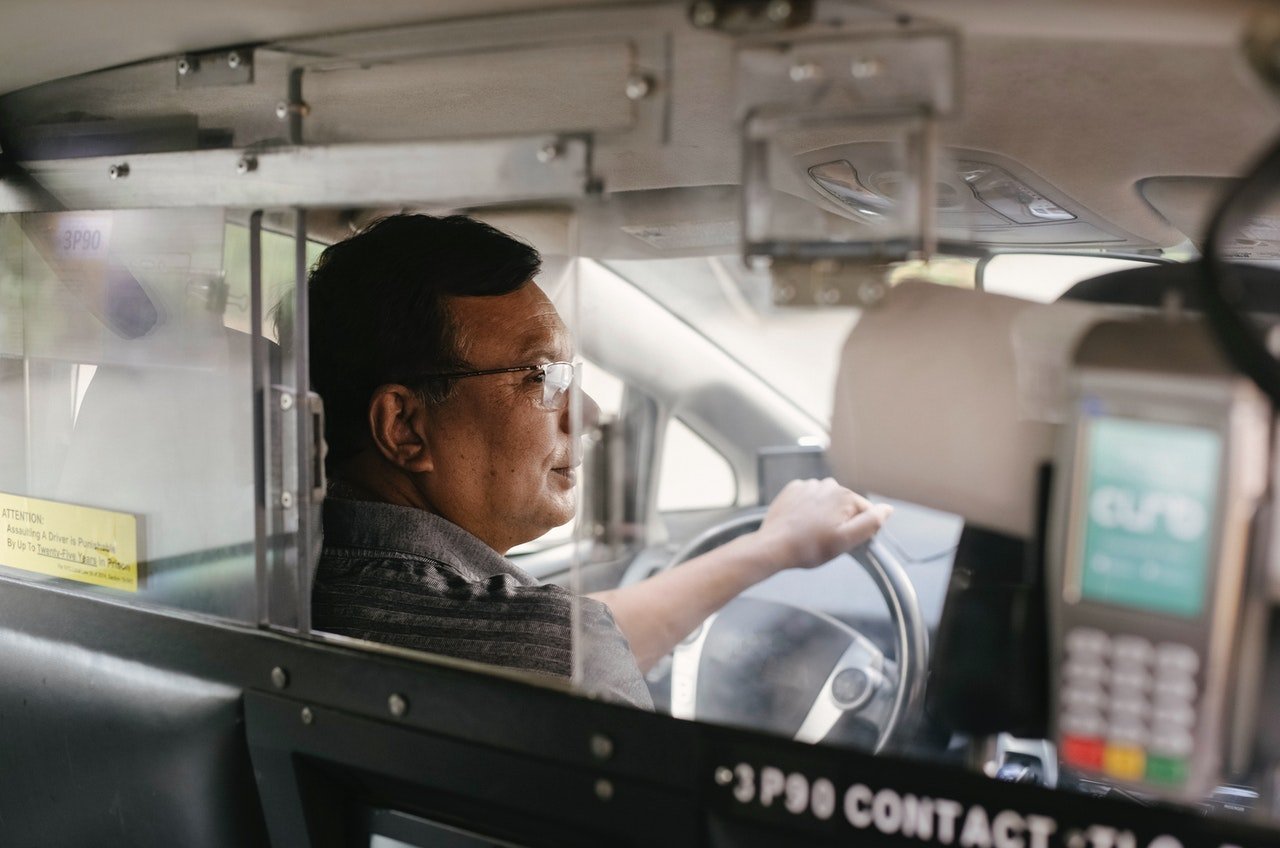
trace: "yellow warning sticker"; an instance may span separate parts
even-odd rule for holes
[[[0,493],[0,565],[60,578],[133,592],[138,591],[137,518],[132,515],[32,498]]]

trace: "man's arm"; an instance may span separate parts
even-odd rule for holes
[[[871,538],[893,510],[888,505],[876,505],[829,479],[793,481],[775,498],[759,528],[709,552],[637,584],[589,595],[608,605],[621,631],[628,639],[642,671],[646,671],[700,623],[747,588],[788,567],[815,567]]]

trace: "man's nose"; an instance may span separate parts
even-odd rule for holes
[[[577,396],[581,411],[581,428],[584,433],[594,430],[599,424],[601,409],[591,396],[584,391],[578,391]],[[565,432],[571,432],[573,421],[573,404],[566,404],[561,423]]]

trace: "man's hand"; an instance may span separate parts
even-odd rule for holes
[[[792,567],[811,568],[820,565],[868,540],[877,532],[893,511],[891,506],[883,504],[876,505],[854,492],[841,486],[833,478],[794,480],[785,487],[772,502],[755,537],[770,553],[777,570]]]
[[[701,622],[745,589],[787,567],[815,567],[871,538],[893,510],[888,505],[875,505],[830,479],[793,481],[773,501],[759,529],[639,583],[591,595],[609,606],[619,627],[627,638],[642,670],[647,670]]]

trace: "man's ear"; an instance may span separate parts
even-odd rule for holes
[[[424,403],[417,393],[400,384],[386,384],[376,389],[370,402],[368,415],[371,436],[377,450],[385,459],[407,471],[417,472],[432,471],[434,466],[424,429],[427,423],[427,411]]]

